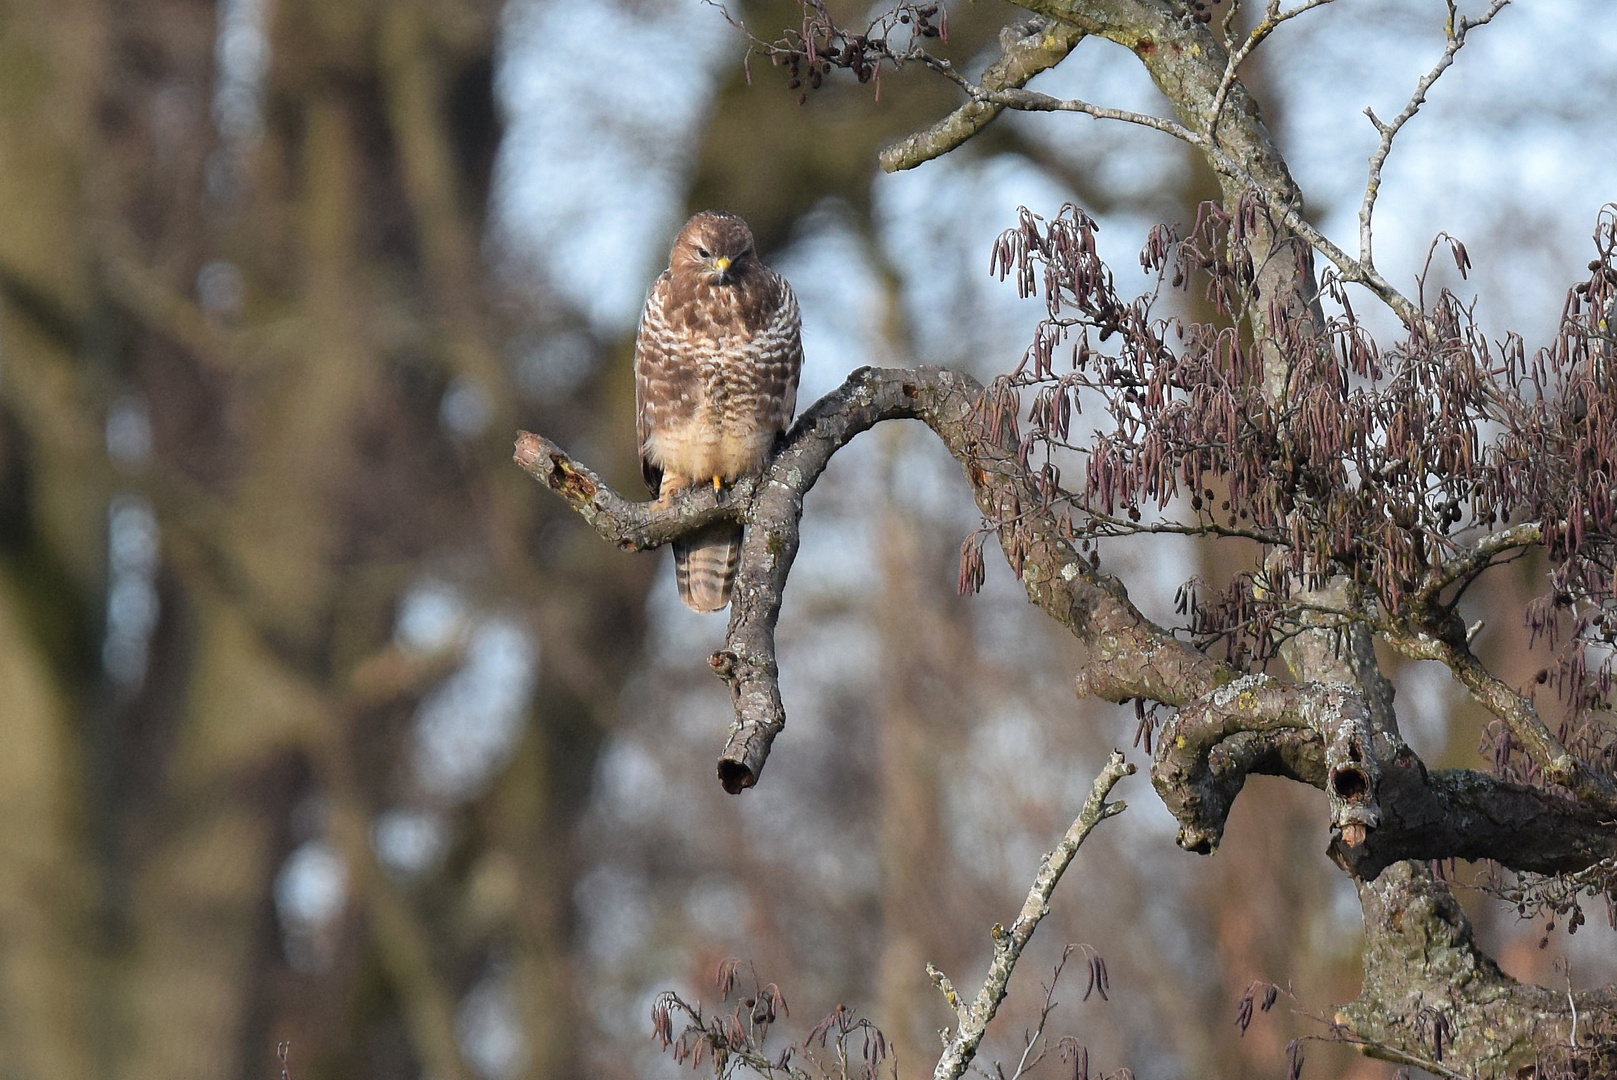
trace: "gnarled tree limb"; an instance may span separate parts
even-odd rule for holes
[[[1234,676],[1227,666],[1193,650],[1147,618],[1129,600],[1121,582],[1094,569],[1063,535],[1063,521],[1042,500],[1018,460],[1014,416],[1001,413],[993,424],[981,384],[965,373],[925,367],[913,370],[861,368],[799,417],[761,479],[741,481],[725,492],[698,491],[679,496],[669,508],[628,501],[550,441],[525,432],[519,439],[515,459],[525,470],[567,502],[606,539],[632,551],[655,547],[713,520],[736,517],[747,523],[725,644],[713,657],[714,669],[730,686],[736,714],[718,769],[725,788],[733,793],[753,785],[786,718],[779,693],[774,636],[783,592],[798,545],[802,501],[836,450],[883,419],[914,418],[926,423],[962,465],[983,518],[995,526],[1004,550],[1015,553],[1029,599],[1091,647],[1090,667],[1080,679],[1080,689],[1117,701],[1138,697],[1182,705]]]
[[[1286,684],[1263,674],[1230,682],[1183,709],[1163,727],[1151,775],[1160,796],[1181,823],[1179,844],[1205,854],[1217,848],[1230,807],[1250,774],[1280,775],[1324,790],[1331,806],[1336,858],[1357,877],[1371,880],[1400,859],[1490,858],[1513,870],[1554,873],[1580,870],[1617,855],[1617,832],[1595,810],[1558,794],[1471,770],[1430,771],[1396,733],[1375,730],[1362,695],[1348,684]]]
[[[1428,1061],[1464,1063],[1465,1075],[1527,1077],[1610,1076],[1617,1067],[1617,1047],[1612,1018],[1617,1012],[1617,993],[1610,987],[1573,994],[1517,983],[1476,947],[1469,921],[1449,890],[1422,865],[1403,861],[1373,880],[1358,883],[1365,924],[1364,983],[1359,998],[1338,1013],[1376,1056],[1423,1066]]]
[[[625,550],[635,551],[653,549],[711,522],[721,520],[744,520],[745,509],[756,487],[753,477],[742,478],[731,488],[717,493],[700,485],[681,492],[665,507],[629,500],[612,489],[600,477],[549,440],[529,432],[519,432],[512,459],[532,477],[555,493],[606,539]]]

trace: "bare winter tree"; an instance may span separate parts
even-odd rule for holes
[[[1372,242],[1377,193],[1397,136],[1465,44],[1508,0],[1467,13],[1449,3],[1445,48],[1395,117],[1369,117],[1378,136],[1364,187],[1356,254],[1338,247],[1304,217],[1304,199],[1242,78],[1242,67],[1278,26],[1332,0],[1271,1],[1260,13],[1192,0],[1025,0],[1032,15],[1001,33],[1002,56],[973,82],[925,48],[947,30],[936,4],[903,5],[859,33],[839,26],[818,2],[783,39],[752,43],[806,95],[840,69],[865,82],[909,64],[951,80],[968,99],[951,116],[883,151],[885,169],[912,169],[967,142],[1004,109],[1085,114],[1164,131],[1194,148],[1217,176],[1222,196],[1185,229],[1153,230],[1140,257],[1157,286],[1138,298],[1119,295],[1083,209],[1023,215],[992,251],[994,270],[1048,307],[1026,355],[988,386],[950,369],[860,370],[798,418],[764,477],[721,492],[697,490],[665,510],[627,501],[553,443],[524,432],[515,457],[607,539],[629,550],[655,547],[718,519],[747,525],[727,638],[711,664],[733,693],[735,718],[717,769],[732,794],[757,783],[783,717],[773,634],[798,543],[803,497],[842,445],[884,419],[922,420],[960,463],[984,521],[961,549],[961,591],[982,582],[984,539],[993,534],[1031,601],[1089,647],[1078,693],[1138,705],[1155,789],[1178,820],[1181,847],[1210,854],[1248,775],[1275,774],[1322,790],[1331,809],[1330,855],[1356,886],[1364,915],[1363,987],[1324,1032],[1378,1057],[1448,1077],[1591,1077],[1617,1074],[1617,986],[1576,993],[1517,983],[1482,951],[1437,862],[1490,859],[1500,894],[1524,910],[1546,909],[1582,921],[1581,897],[1613,897],[1617,879],[1617,744],[1609,718],[1617,629],[1616,354],[1610,320],[1617,297],[1617,209],[1599,217],[1588,278],[1569,290],[1555,340],[1534,352],[1515,334],[1492,342],[1451,292],[1401,294],[1376,265]],[[1494,717],[1485,769],[1429,769],[1404,740],[1375,647],[1440,664]],[[1226,541],[1252,558],[1228,583],[1184,585],[1178,628],[1147,619],[1101,558],[1108,540],[1166,533]],[[1557,654],[1526,689],[1512,686],[1479,660],[1459,606],[1499,566],[1531,557],[1544,567],[1543,592],[1521,615]],[[1113,761],[1012,928],[996,934],[996,961],[979,1000],[968,1002],[935,974],[960,1022],[936,1075],[962,1074],[1060,870],[1088,828],[1118,808],[1105,800],[1122,767]],[[1173,108],[1173,116],[1144,115],[1024,89],[1090,34],[1130,48]],[[765,1071],[794,1066],[755,1055],[739,1010],[732,1029],[693,1014],[686,1052],[701,1044]],[[1352,305],[1366,293],[1403,324],[1398,340],[1375,341]],[[1180,291],[1205,300],[1211,319],[1183,316]],[[1465,248],[1443,237],[1432,248],[1469,270]],[[678,1000],[661,1002],[658,1027],[670,1037]]]

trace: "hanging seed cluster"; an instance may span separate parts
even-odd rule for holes
[[[1204,204],[1187,234],[1162,225],[1151,232],[1139,262],[1156,279],[1152,291],[1125,301],[1095,249],[1096,222],[1074,205],[1047,220],[1024,209],[992,249],[990,271],[1046,303],[1046,315],[1017,368],[989,387],[987,415],[1020,408],[1019,452],[1047,504],[1070,507],[1083,546],[1115,536],[1165,531],[1255,539],[1265,558],[1219,595],[1194,582],[1180,592],[1189,630],[1207,644],[1221,639],[1237,664],[1262,662],[1297,619],[1289,583],[1314,588],[1346,574],[1374,617],[1452,636],[1458,596],[1490,565],[1520,556],[1520,544],[1466,561],[1472,544],[1515,523],[1539,522],[1552,569],[1547,596],[1527,613],[1535,633],[1573,643],[1547,677],[1566,701],[1583,706],[1606,700],[1611,688],[1610,647],[1617,638],[1613,567],[1617,554],[1617,315],[1617,209],[1606,207],[1598,220],[1589,277],[1569,292],[1556,340],[1531,354],[1516,334],[1490,342],[1467,306],[1446,289],[1426,306],[1426,319],[1393,346],[1378,345],[1361,325],[1339,280],[1323,276],[1320,315],[1293,313],[1259,294],[1250,243],[1261,209],[1248,199],[1230,211]],[[1197,292],[1214,317],[1201,322],[1163,311],[1165,291]],[[1254,312],[1265,314],[1273,333],[1255,343],[1248,328]],[[1461,275],[1471,266],[1463,245],[1446,241]]]
[[[775,983],[762,984],[752,966],[733,959],[720,962],[714,979],[723,1007],[707,1018],[699,1004],[689,1004],[674,991],[665,991],[652,1001],[652,1036],[662,1051],[671,1053],[676,1063],[700,1070],[709,1060],[715,1076],[726,1076],[745,1068],[760,1076],[802,1080],[836,1077],[840,1080],[881,1080],[881,1068],[892,1056],[892,1046],[877,1026],[841,1005],[818,1023],[800,1043],[787,1044],[777,1051],[765,1052],[772,1024],[790,1014],[781,990]],[[676,1020],[681,1030],[675,1034]]]
[[[806,103],[808,93],[821,88],[833,69],[848,70],[860,84],[874,82],[879,96],[881,73],[884,67],[895,68],[918,56],[922,43],[928,39],[948,40],[947,14],[937,2],[901,3],[872,19],[862,32],[838,26],[824,0],[803,0],[801,24],[775,41],[765,41],[749,34],[753,52],[767,57],[773,66],[786,68],[788,89],[798,91],[798,104]]]

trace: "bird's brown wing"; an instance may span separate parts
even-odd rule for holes
[[[773,303],[762,313],[763,329],[753,337],[752,345],[755,376],[758,386],[759,424],[767,430],[777,433],[785,431],[791,424],[795,411],[798,386],[803,360],[800,310],[794,294],[783,277],[774,274]]]
[[[649,455],[649,442],[654,432],[669,425],[686,421],[693,415],[701,396],[700,373],[695,363],[688,357],[680,334],[668,317],[671,272],[665,270],[650,290],[642,314],[637,335],[634,362],[636,431],[643,478],[654,495],[659,495],[663,469]]]

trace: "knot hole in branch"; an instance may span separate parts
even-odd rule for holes
[[[1334,770],[1331,775],[1331,784],[1333,792],[1342,799],[1349,802],[1357,802],[1366,798],[1369,788],[1369,778],[1363,770],[1355,766],[1342,766]]]
[[[718,764],[718,775],[721,785],[726,792],[733,795],[753,786],[756,782],[756,774],[749,768],[740,762],[722,758]]]

